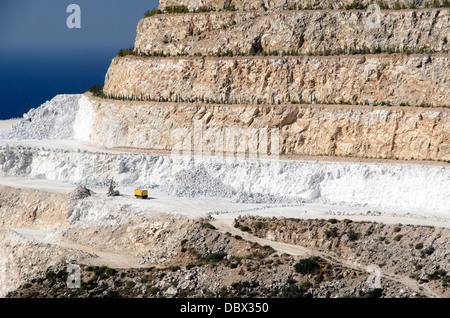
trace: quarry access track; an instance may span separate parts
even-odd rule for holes
[[[234,219],[216,219],[210,222],[210,223],[223,233],[229,232],[233,235],[238,235],[248,241],[255,242],[263,246],[267,245],[271,247],[276,251],[280,253],[284,253],[295,256],[306,257],[304,258],[315,256],[326,260],[332,264],[334,264],[350,268],[357,271],[363,272],[367,272],[367,265],[353,263],[347,259],[325,253],[317,249],[308,248],[303,246],[280,242],[258,237],[250,233],[241,231],[233,226]],[[430,298],[440,298],[444,297],[436,291],[425,285],[419,285],[414,279],[389,272],[384,269],[381,272],[381,277],[398,282],[408,287],[418,293],[421,293]]]

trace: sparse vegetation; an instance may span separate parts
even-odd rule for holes
[[[216,253],[212,253],[207,256],[206,256],[205,260],[207,263],[211,263],[218,262],[224,259],[227,255],[226,253],[220,252],[214,252]]]
[[[212,230],[216,230],[216,227],[213,225],[209,223],[205,223],[205,227]]]
[[[312,257],[312,258],[301,259],[299,262],[294,265],[294,268],[296,272],[304,275],[316,273],[320,268],[320,266],[318,262],[316,257]]]
[[[94,96],[102,98],[104,98],[106,97],[104,93],[103,92],[103,86],[98,85],[94,85],[89,88],[89,92],[91,92]]]
[[[127,49],[123,49],[119,50],[118,55],[119,57],[123,57],[129,55],[136,55],[136,53],[133,47],[131,47]]]

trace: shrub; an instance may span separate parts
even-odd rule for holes
[[[213,11],[215,10],[210,7],[206,6],[203,6],[199,8],[195,11],[198,12],[202,13],[209,12]]]
[[[422,251],[421,254],[422,257],[425,257],[429,255],[434,254],[432,253],[436,250],[431,246],[429,246],[429,247]]]
[[[206,228],[214,230],[216,229],[216,227],[209,223],[207,223],[205,224]]]
[[[334,227],[329,230],[325,230],[324,235],[325,233],[326,238],[334,237],[333,238],[339,237],[339,234],[336,227]]]
[[[130,280],[131,281],[128,281],[126,285],[128,287],[126,288],[131,288],[135,287],[136,283],[135,282]]]
[[[189,270],[195,267],[197,265],[195,264],[189,263],[191,264],[186,265],[186,269]]]
[[[435,270],[432,274],[428,274],[427,277],[430,280],[436,280],[440,278],[441,277],[445,277],[447,273],[445,270],[439,269],[441,270]]]
[[[136,54],[133,47],[131,47],[127,49],[123,49],[119,50],[118,56],[121,57],[123,57],[129,55],[134,55]]]
[[[383,290],[382,288],[376,288],[368,292],[364,295],[364,298],[381,298]]]
[[[354,230],[350,230],[346,233],[350,241],[354,241],[358,239],[360,235],[359,234],[359,233],[352,231]]]
[[[117,272],[118,271],[112,268],[107,268],[105,272],[108,276],[114,276]]]
[[[394,237],[394,241],[398,241],[396,242],[400,241],[403,236],[403,235],[400,234]]]
[[[189,13],[189,9],[184,5],[180,5],[182,6],[169,6],[165,7],[164,12],[165,13],[171,14],[180,13]]]
[[[415,245],[415,249],[422,249],[423,247],[423,243],[418,243]]]
[[[205,261],[209,263],[213,262],[217,262],[223,260],[227,255],[226,253],[220,252],[216,252],[208,255],[205,259]]]
[[[169,266],[169,267],[168,269],[174,272],[180,270],[180,266],[176,265],[172,265],[174,266]]]
[[[241,225],[240,230],[246,232],[251,232],[251,231],[250,227],[246,226],[242,226]]]
[[[103,92],[103,86],[98,85],[94,85],[89,88],[89,92],[91,92],[94,96],[99,97],[105,97],[104,93]],[[91,266],[90,266],[86,269],[89,271],[93,271],[93,267]]]
[[[265,223],[260,221],[257,221],[254,226],[255,229],[258,230],[259,230],[265,227]]]
[[[162,11],[158,9],[154,9],[151,11],[147,10],[144,15],[144,17],[150,17],[158,14],[162,14]]]
[[[292,284],[282,289],[282,294],[280,295],[284,298],[303,298],[305,293],[312,285],[310,282],[306,281],[307,282],[304,282],[299,286]]]
[[[153,296],[157,294],[158,292],[159,294],[160,288],[156,287],[153,287],[149,289],[149,291],[150,295],[154,295]]]
[[[318,264],[316,256],[311,258],[303,259],[294,265],[294,268],[296,272],[304,275],[309,274],[315,273],[320,269],[320,265]]]
[[[149,281],[147,277],[143,277],[140,279],[140,283],[143,284],[147,284]]]
[[[335,218],[332,218],[328,220],[329,223],[334,224],[338,222],[339,221]]]
[[[284,298],[302,298],[303,294],[303,292],[301,288],[299,286],[295,285],[290,285],[288,286],[283,288],[282,291],[281,297]]]

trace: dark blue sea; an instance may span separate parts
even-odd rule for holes
[[[103,52],[68,52],[32,53],[28,52],[14,53],[0,52],[0,119],[7,119],[20,117],[29,110],[37,107],[59,94],[71,94],[84,93],[93,85],[103,85],[106,73],[112,59],[118,52],[112,51]]]

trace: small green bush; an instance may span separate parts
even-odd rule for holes
[[[152,9],[154,10],[150,11],[149,10],[145,12],[144,17],[150,17],[158,14],[162,14],[163,12],[161,10],[157,9]]]
[[[206,262],[209,263],[218,262],[224,259],[227,255],[226,253],[220,252],[216,252],[208,255],[205,259]]]
[[[169,266],[169,267],[168,269],[174,272],[180,270],[180,266],[176,265],[172,265],[174,266]]]
[[[300,260],[299,262],[294,265],[294,268],[297,273],[303,274],[303,275],[316,273],[320,268],[320,266],[317,261],[317,257],[311,257],[313,258],[308,258]]]
[[[205,223],[206,228],[214,230],[216,229],[216,227],[209,223]]]
[[[189,263],[191,264],[186,265],[186,269],[189,270],[197,266],[195,265],[197,264],[195,264]]]
[[[334,224],[338,222],[339,221],[335,218],[332,218],[328,220],[329,223]]]
[[[129,55],[136,55],[136,52],[135,52],[133,47],[131,47],[127,49],[123,49],[119,50],[118,56],[121,57],[123,57]]]
[[[421,255],[423,257],[429,256],[430,255],[434,253],[435,249],[431,246],[430,246],[424,250],[422,250]]]
[[[189,13],[189,9],[184,5],[180,5],[182,6],[169,6],[165,7],[164,12],[165,13],[169,14],[184,13]]]
[[[427,277],[430,280],[436,280],[440,278],[441,277],[445,277],[447,273],[445,270],[439,269],[440,270],[435,270],[432,274],[428,274]]]
[[[352,230],[350,230],[346,233],[350,241],[354,241],[358,240],[358,239],[360,235],[360,234]]]
[[[153,287],[149,289],[149,291],[150,295],[154,295],[153,296],[157,294],[158,292],[159,294],[160,288],[156,287]]]
[[[103,92],[103,86],[98,85],[94,85],[89,88],[89,92],[91,92],[94,96],[99,97],[105,97],[104,93]],[[92,271],[95,269],[91,266],[88,266],[87,269],[88,271]]]
[[[381,288],[376,288],[368,292],[364,295],[364,298],[381,298],[383,291],[383,289]]]

